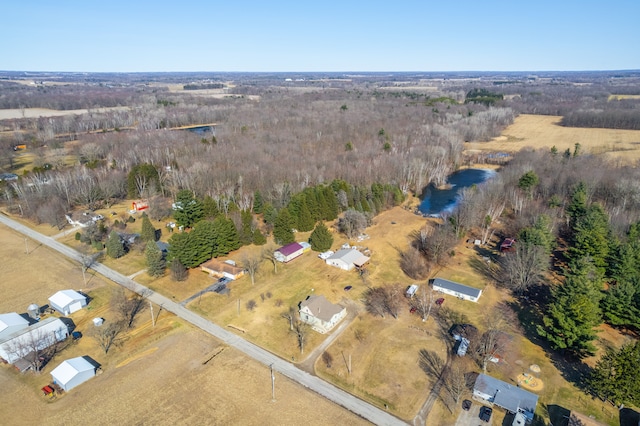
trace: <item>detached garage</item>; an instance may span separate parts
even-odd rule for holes
[[[56,293],[48,299],[50,306],[64,315],[68,315],[81,309],[87,305],[87,298],[83,295],[73,290],[63,290]]]
[[[52,378],[54,383],[60,386],[63,390],[68,391],[95,376],[96,370],[101,366],[88,356],[83,356],[63,361],[62,363],[51,372]]]

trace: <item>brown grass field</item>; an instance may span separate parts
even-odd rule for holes
[[[161,311],[155,329],[151,324],[149,310],[143,311],[136,321],[134,328],[126,333],[124,342],[105,355],[90,336],[93,318],[100,315],[108,320],[115,318],[108,302],[117,287],[95,275],[84,289],[80,267],[48,249],[32,245],[28,256],[24,251],[24,238],[20,235],[0,225],[0,257],[3,261],[0,271],[0,284],[3,296],[0,300],[0,312],[25,312],[28,304],[35,302],[43,305],[54,291],[67,288],[82,289],[93,298],[87,309],[71,314],[71,318],[85,337],[61,350],[40,374],[21,374],[7,365],[0,365],[0,387],[3,391],[3,402],[0,406],[0,419],[6,425],[22,425],[44,422],[51,424],[111,424],[116,421],[126,424],[297,424],[314,422],[320,424],[363,424],[367,422],[281,376],[276,376],[276,401],[272,403],[269,370],[234,350],[220,345],[215,339]],[[51,400],[41,395],[40,388],[51,381],[50,371],[64,359],[87,354],[102,364],[102,374],[68,393]]]
[[[554,145],[561,154],[567,149],[573,150],[576,143],[581,143],[582,152],[602,155],[608,160],[629,164],[635,164],[640,157],[640,131],[636,130],[599,129],[563,127],[559,125],[561,117],[523,114],[517,117],[514,123],[506,128],[501,135],[489,142],[477,142],[465,143],[465,149],[470,152],[477,151],[485,151],[513,153],[527,147],[551,149]]]

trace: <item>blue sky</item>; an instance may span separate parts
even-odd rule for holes
[[[376,1],[325,0],[320,2],[266,1],[128,0],[93,1],[9,0],[0,9],[0,70],[115,72],[172,71],[337,71],[542,71],[640,69],[640,2],[632,0],[479,1]]]

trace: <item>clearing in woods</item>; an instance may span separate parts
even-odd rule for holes
[[[576,143],[580,143],[582,152],[594,154],[602,154],[605,158],[629,164],[634,163],[640,158],[640,130],[631,130],[563,127],[559,124],[562,117],[558,116],[550,116],[522,114],[515,119],[514,123],[506,128],[501,135],[488,142],[475,142],[465,143],[465,148],[468,152],[479,151],[487,151],[512,153],[528,147],[551,149],[554,145],[561,155],[568,148],[573,152]]]

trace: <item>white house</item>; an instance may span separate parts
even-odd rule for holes
[[[32,352],[44,350],[50,346],[65,339],[68,335],[68,326],[59,318],[49,317],[26,328],[21,329],[0,338],[0,357],[11,364]]]
[[[281,262],[286,263],[300,256],[304,253],[304,247],[298,243],[294,242],[286,245],[280,248],[274,252],[274,256],[277,260]]]
[[[0,314],[0,339],[13,333],[20,330],[27,328],[29,325],[29,321],[24,318],[17,313],[13,312],[13,313]]]
[[[341,249],[326,259],[325,262],[329,265],[334,266],[347,271],[351,270],[355,267],[360,267],[367,263],[371,259],[354,248],[349,248],[347,249]]]
[[[451,281],[440,278],[436,278],[432,280],[433,289],[442,293],[454,296],[466,300],[477,302],[482,292],[482,290],[471,287]]]
[[[59,366],[52,370],[51,375],[54,383],[58,385],[66,391],[68,391],[95,376],[97,368],[99,368],[98,364],[88,356],[83,356],[63,361]]]
[[[479,399],[498,406],[514,414],[519,414],[529,422],[533,420],[534,414],[538,400],[538,396],[526,390],[484,374],[479,374],[475,382],[473,390],[473,395],[474,399]]]
[[[87,298],[83,295],[73,290],[63,290],[56,293],[48,299],[50,306],[64,315],[68,315],[81,309],[87,305]]]
[[[299,312],[301,321],[310,325],[316,331],[323,334],[329,331],[346,316],[346,308],[339,305],[332,304],[323,295],[312,295],[300,303],[300,307]]]

